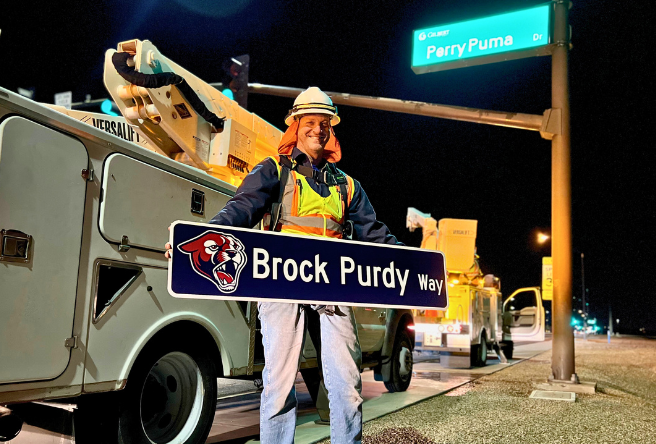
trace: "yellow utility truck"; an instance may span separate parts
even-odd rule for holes
[[[441,251],[445,254],[448,277],[448,308],[444,310],[414,310],[415,330],[415,351],[439,351],[442,366],[458,368],[474,366],[485,366],[489,349],[496,349],[502,360],[513,358],[513,341],[508,337],[504,337],[504,328],[502,312],[502,298],[499,278],[490,274],[484,275],[479,266],[476,253],[477,220],[460,219],[442,219],[438,222],[429,214],[423,213],[414,208],[408,208],[406,223],[411,232],[421,227],[423,235],[421,248]],[[435,284],[428,281],[427,285]]]

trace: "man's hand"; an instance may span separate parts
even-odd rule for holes
[[[166,248],[165,254],[164,254],[166,258],[170,260],[172,256],[172,247],[170,243],[168,241],[165,245],[165,250]],[[171,226],[169,226],[168,228],[169,232],[171,230]]]

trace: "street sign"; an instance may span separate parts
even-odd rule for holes
[[[552,257],[542,257],[542,300],[553,300],[553,261]]]
[[[173,248],[172,259],[169,263],[168,288],[172,296],[182,298],[292,302],[305,304],[354,305],[445,310],[448,305],[445,260],[442,252],[409,247],[293,235],[273,232],[177,221],[171,227],[170,241]]]
[[[72,92],[70,91],[66,91],[68,92],[63,92],[55,94],[54,99],[54,104],[60,106],[70,110],[71,109],[72,101]]]
[[[551,54],[551,14],[552,6],[550,3],[527,9],[478,19],[414,30],[413,42],[412,70],[418,74],[534,56]]]

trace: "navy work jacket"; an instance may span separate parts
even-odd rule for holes
[[[270,157],[257,164],[253,169],[244,179],[233,198],[226,205],[209,223],[246,228],[254,227],[270,209],[273,202],[278,199],[280,183],[276,164]],[[399,245],[403,245],[390,232],[385,224],[377,220],[374,209],[359,182],[354,179],[354,190],[352,199],[348,208],[347,216],[354,224],[353,240]],[[313,190],[323,197],[327,197],[330,193],[329,187],[325,184],[316,182],[311,178],[307,178],[307,182]],[[297,148],[293,148],[292,157],[298,164],[312,167],[311,159]],[[317,168],[321,170],[327,168],[326,160]]]

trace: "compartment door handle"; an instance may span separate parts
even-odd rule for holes
[[[31,259],[31,254],[32,236],[17,230],[8,229],[10,230],[2,229],[0,232],[0,262],[11,262],[28,263]]]

